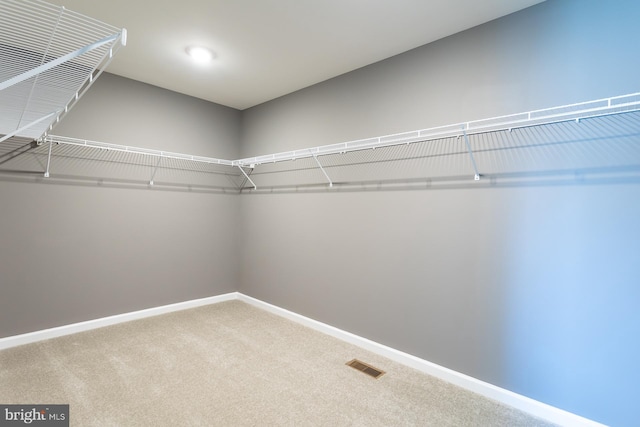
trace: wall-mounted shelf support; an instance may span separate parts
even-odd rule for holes
[[[468,136],[464,127],[464,125],[462,128],[464,140],[472,163],[473,167],[475,173],[474,178],[476,181],[480,180],[480,176],[476,162],[473,153],[469,140]]]
[[[257,190],[257,186],[256,185],[251,179],[247,173],[242,169],[242,166],[238,165],[237,166],[240,170],[242,173],[251,184],[254,188],[254,190]]]
[[[53,142],[50,141],[49,144],[48,153],[46,170],[44,174],[45,179],[46,178],[49,178],[50,174],[50,166],[51,162],[52,148]]]
[[[162,159],[162,157],[158,157],[158,159],[155,166],[149,182],[149,185],[153,186],[154,184],[154,179]]]
[[[333,183],[331,179],[322,165],[319,160],[317,156],[310,150],[310,152],[315,161],[323,173],[329,183],[329,187],[333,187]]]

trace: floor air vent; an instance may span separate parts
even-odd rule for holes
[[[369,365],[356,359],[354,359],[349,362],[345,364],[349,366],[375,378],[378,378],[384,374],[385,372]]]

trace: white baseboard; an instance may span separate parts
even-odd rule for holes
[[[264,310],[304,325],[318,331],[350,343],[420,371],[538,417],[563,426],[576,427],[605,427],[604,425],[518,394],[422,359],[304,316],[237,292],[233,292],[222,295],[183,302],[72,324],[0,339],[0,350],[44,340],[125,322],[196,307],[232,300],[239,300]]]
[[[254,298],[238,293],[238,299],[254,306],[296,322],[375,353],[397,362],[461,387],[548,421],[562,426],[575,427],[607,427],[602,424],[496,386],[392,348],[287,310]]]
[[[221,302],[225,301],[238,299],[237,291],[227,294],[182,302],[126,313],[106,317],[38,331],[2,338],[0,338],[0,350],[31,343],[99,328],[125,322],[172,312]]]

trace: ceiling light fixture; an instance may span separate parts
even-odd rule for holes
[[[206,48],[198,46],[191,46],[186,49],[187,54],[195,61],[199,63],[205,63],[211,61],[216,55],[210,50]]]

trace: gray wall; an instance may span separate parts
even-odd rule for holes
[[[0,179],[0,258],[1,262],[0,337],[237,290],[564,409],[613,425],[631,425],[637,418],[632,409],[639,385],[637,337],[640,331],[638,276],[640,189],[636,182],[547,184],[507,188],[470,188],[385,192],[251,195],[241,196],[148,190],[92,185],[34,184],[32,179]],[[102,141],[227,158],[301,148],[637,91],[638,50],[640,6],[631,1],[549,0],[543,4],[243,112],[219,106],[107,74],[103,76],[54,133]]]
[[[633,400],[640,394],[639,351],[636,341],[640,333],[639,297],[640,187],[636,180],[606,183],[570,181],[565,184],[532,182],[519,187],[471,188],[392,192],[242,195],[243,237],[242,292],[558,407],[611,425],[632,425],[637,421]],[[243,155],[257,155],[446,124],[638,91],[640,4],[628,1],[549,0],[543,4],[245,111],[243,115]]]
[[[0,300],[0,337],[8,336],[141,309],[235,291],[239,278],[238,218],[239,198],[232,195],[138,189],[96,184],[90,181],[51,184],[60,170],[52,163],[52,178],[44,184],[36,184],[34,179],[0,175],[0,278],[2,293]],[[203,155],[235,158],[239,153],[240,111],[234,110],[105,73],[53,133],[61,135]]]
[[[81,99],[76,107],[53,129],[52,134],[124,145],[128,145],[224,159],[234,159],[240,155],[240,140],[241,112],[237,110],[111,74],[105,72]]]

